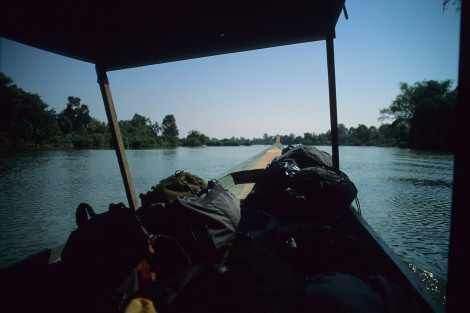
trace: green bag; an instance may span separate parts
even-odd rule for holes
[[[162,180],[155,186],[151,187],[152,190],[143,195],[142,193],[138,196],[141,198],[142,206],[148,206],[155,203],[167,203],[178,198],[178,197],[195,195],[201,191],[207,189],[207,183],[200,177],[191,173],[178,170],[172,175]]]

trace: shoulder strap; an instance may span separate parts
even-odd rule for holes
[[[204,205],[209,203],[216,199],[220,194],[226,191],[217,181],[213,187],[214,188],[208,189],[208,190],[206,195],[202,201],[201,199],[201,205]]]
[[[96,215],[94,211],[91,206],[85,203],[80,203],[76,211],[76,221],[78,228],[83,227],[88,220],[89,220],[88,215],[91,219],[92,218]]]

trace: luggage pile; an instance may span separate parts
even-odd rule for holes
[[[301,145],[294,148],[286,148],[281,156],[273,161],[266,169],[245,201],[245,206],[265,211],[273,215],[280,220],[289,220],[296,219],[305,220],[324,221],[328,222],[332,216],[339,213],[347,208],[357,196],[357,190],[354,184],[345,173],[332,166],[332,158],[328,153],[321,151],[314,147]]]
[[[67,282],[63,302],[70,312],[150,312],[171,313],[194,312],[272,312],[276,313],[311,312],[416,312],[416,304],[405,301],[401,290],[377,271],[373,262],[365,258],[367,254],[358,238],[346,232],[337,216],[348,207],[357,195],[357,190],[346,174],[332,167],[331,156],[312,147],[300,146],[289,148],[264,171],[250,195],[242,202],[215,180],[206,182],[196,175],[180,171],[162,181],[145,194],[141,194],[142,205],[135,213],[121,205],[110,205],[108,212],[97,214],[85,203],[77,208],[77,230],[70,235],[62,254],[62,263]]]

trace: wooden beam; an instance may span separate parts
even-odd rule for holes
[[[128,164],[117,118],[106,71],[98,66],[96,66],[98,80],[106,112],[114,146],[118,160],[119,165],[128,201],[130,209],[137,210],[139,206],[137,200],[133,183]]]
[[[339,169],[339,146],[338,133],[337,110],[336,88],[335,75],[334,48],[333,41],[334,35],[334,31],[327,36],[326,42],[327,57],[328,75],[329,90],[330,108],[330,118],[331,130],[332,150],[333,166]]]

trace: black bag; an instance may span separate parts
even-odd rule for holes
[[[322,222],[327,222],[341,210],[347,208],[357,196],[357,190],[354,184],[346,174],[332,166],[331,155],[310,146],[299,146],[290,150],[269,165],[260,177],[244,203],[244,207],[266,211],[274,216],[279,220],[297,220],[301,219]]]
[[[205,262],[197,264],[183,271],[162,288],[161,292],[154,293],[154,302],[159,312],[173,313],[182,312],[193,313],[200,312],[208,313],[265,312],[279,313],[284,311],[295,294],[300,290],[305,277],[294,269],[280,257],[251,239],[243,235],[238,235],[237,237],[222,247],[212,258]]]
[[[327,271],[306,277],[291,266],[276,254],[254,240],[243,235],[238,235],[234,240],[225,246],[211,260],[191,266],[180,273],[159,289],[150,290],[143,294],[154,302],[159,312],[172,313],[217,313],[221,312],[230,313],[246,312],[261,313],[272,313],[357,312],[381,313],[389,312],[420,312],[418,305],[411,299],[393,282],[380,275],[370,275],[345,273]]]
[[[297,172],[293,177],[291,181],[292,188],[301,194],[306,196],[307,199],[321,208],[331,210],[344,208],[350,205],[356,197],[358,192],[354,184],[345,173],[333,167],[328,168],[324,167],[306,167]]]
[[[323,223],[304,221],[281,221],[274,227],[268,231],[259,233],[255,232],[246,232],[245,234],[272,251],[305,275],[310,275],[322,272],[326,270],[334,270],[332,266],[336,258],[335,252],[337,236],[333,231],[332,227]]]
[[[149,206],[144,206],[139,209],[137,213],[145,227],[150,233],[157,234],[163,234],[171,236],[175,238],[187,252],[193,263],[197,262],[205,259],[234,235],[240,219],[240,201],[229,191],[224,189],[216,180],[211,180],[208,185],[208,189],[202,191],[197,195],[182,197],[168,203],[153,204]]]
[[[282,155],[291,150],[301,145],[302,144],[291,144],[289,145],[282,150],[282,154],[280,155]]]
[[[281,205],[282,200],[281,197],[284,190],[290,186],[293,177],[300,169],[297,165],[289,160],[287,161],[278,161],[276,160],[271,163],[261,174],[253,188],[246,198],[243,202],[243,207],[245,208],[265,211],[273,215],[278,219],[283,219],[278,213],[277,207]]]
[[[111,204],[108,211],[97,215],[88,204],[81,203],[77,208],[76,217],[78,228],[71,233],[64,247],[61,257],[61,263],[63,270],[64,287],[67,291],[64,299],[71,311],[81,312],[106,312],[118,309],[128,295],[137,291],[140,285],[153,281],[155,277],[150,268],[151,258],[154,251],[148,236],[138,220],[133,210],[127,208],[121,203],[116,205]]]
[[[290,162],[294,162],[300,169],[307,167],[322,166],[331,167],[333,166],[332,159],[331,155],[312,146],[301,145],[287,151],[281,156],[277,159],[277,162],[286,161]]]
[[[152,186],[150,191],[145,194],[140,193],[139,197],[141,198],[142,206],[150,205],[156,203],[168,202],[182,196],[194,195],[207,188],[207,183],[200,177],[194,174],[182,171],[176,171],[175,174],[168,177],[160,181],[156,186]]]
[[[277,221],[274,217],[265,212],[251,209],[243,209],[237,233],[242,234],[254,240],[259,244],[275,253],[306,276],[317,274],[326,271],[332,271],[354,273],[365,273],[369,275],[374,275],[378,273],[375,260],[369,257],[368,248],[359,237],[350,233],[345,227],[344,223],[336,220],[331,224],[301,220]]]

